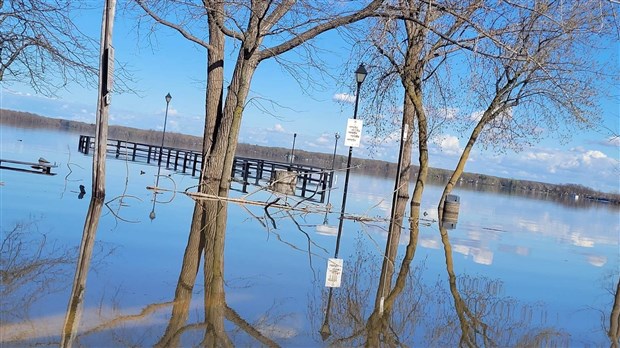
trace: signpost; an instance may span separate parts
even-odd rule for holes
[[[345,135],[345,143],[344,141],[345,146],[354,147],[359,147],[360,145],[362,133],[363,125],[363,120],[357,119],[348,119],[346,132]]]
[[[329,258],[327,266],[325,286],[328,287],[341,287],[341,282],[343,267],[343,259],[333,258]]]

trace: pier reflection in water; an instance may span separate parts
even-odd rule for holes
[[[14,346],[71,343],[75,346],[181,346],[206,345],[237,346],[360,346],[377,339],[384,345],[417,345],[428,346],[607,345],[618,340],[619,301],[618,296],[618,210],[602,205],[574,206],[493,193],[460,190],[461,204],[458,224],[452,231],[441,228],[432,219],[440,189],[429,187],[422,208],[423,218],[410,269],[397,281],[405,248],[412,245],[407,228],[400,237],[392,287],[401,285],[380,320],[368,322],[379,306],[377,295],[383,266],[387,226],[384,221],[346,221],[340,254],[345,260],[342,288],[333,289],[329,319],[330,335],[324,342],[319,332],[325,320],[328,292],[323,285],[326,259],[332,255],[335,237],[322,231],[326,215],[212,201],[195,201],[182,194],[158,193],[155,220],[148,219],[153,207],[153,168],[117,161],[109,162],[108,197],[102,205],[77,199],[79,184],[89,188],[89,160],[58,146],[44,155],[59,163],[59,175],[46,177],[6,172],[2,178],[2,310],[0,330],[0,344]],[[389,215],[391,181],[354,175],[351,180],[348,211],[378,219]],[[210,220],[201,216],[205,204],[229,211],[226,233],[206,233]],[[195,186],[194,178],[164,171],[166,189]],[[272,201],[276,198],[265,194],[255,199]],[[337,216],[329,215],[329,222],[337,221]],[[56,139],[54,134],[39,139]]]

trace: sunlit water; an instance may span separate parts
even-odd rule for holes
[[[488,341],[484,341],[485,334],[476,334],[475,345],[513,345],[608,346],[610,342],[607,332],[619,274],[619,209],[601,204],[573,207],[549,201],[479,191],[457,190],[461,203],[457,228],[448,230],[450,253],[436,223],[432,222],[441,188],[427,187],[422,210],[426,213],[406,289],[400,296],[391,321],[391,334],[405,345],[432,346],[457,346],[467,322],[473,328],[485,328]],[[287,212],[272,208],[267,215],[263,207],[230,203],[224,257],[225,302],[248,326],[225,317],[226,335],[238,346],[260,346],[258,334],[281,346],[361,345],[365,341],[361,330],[373,309],[387,233],[384,218],[389,215],[393,183],[389,180],[352,174],[346,212],[377,219],[365,222],[346,220],[339,254],[344,260],[343,287],[335,289],[329,320],[331,335],[325,343],[318,332],[325,320],[327,291],[324,286],[327,258],[333,256],[336,238],[323,224],[338,226],[337,214]],[[90,196],[92,157],[77,153],[78,134],[2,127],[0,158],[36,162],[40,156],[57,164],[54,177],[0,169],[1,219],[2,232],[0,346],[58,345],[67,311]],[[195,202],[180,192],[196,184],[197,179],[162,169],[160,186],[178,192],[158,194],[154,221],[148,217],[153,209],[153,192],[145,188],[154,184],[157,167],[111,159],[107,161],[107,192],[85,288],[75,342],[87,346],[151,346],[161,339],[169,320]],[[204,335],[204,275],[200,269],[180,344],[199,345]],[[331,198],[335,211],[340,211],[342,172]],[[270,193],[260,192],[246,198],[258,201],[275,199]],[[409,240],[406,229],[400,242],[400,259]],[[88,194],[79,200],[79,185],[84,185]],[[447,267],[446,258],[449,253],[454,262]],[[243,194],[233,190],[230,195],[239,197]],[[465,310],[457,305],[464,300]]]

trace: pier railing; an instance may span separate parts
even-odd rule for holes
[[[315,201],[324,202],[326,192],[332,187],[334,172],[323,168],[299,164],[236,156],[233,163],[232,174],[233,181],[241,184],[241,191],[247,193],[247,185],[261,185],[269,183],[275,176],[276,171],[287,171],[296,172],[297,180],[295,188],[295,196],[311,199]],[[115,158],[154,165],[160,165],[175,171],[199,177],[202,165],[202,154],[197,151],[114,139],[109,139],[107,145],[106,152]],[[78,147],[79,152],[88,154],[94,151],[94,136],[80,135]]]

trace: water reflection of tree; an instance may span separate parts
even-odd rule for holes
[[[331,306],[327,313],[331,336],[326,340],[330,345],[339,346],[362,346],[368,343],[369,337],[380,337],[379,343],[389,346],[409,345],[413,340],[413,336],[428,311],[429,298],[420,278],[422,266],[413,267],[413,271],[406,274],[407,279],[400,295],[394,299],[389,316],[382,316],[382,325],[369,325],[369,316],[374,310],[376,304],[373,302],[375,294],[373,290],[377,283],[377,276],[381,271],[381,260],[366,250],[360,237],[356,244],[355,253],[351,258],[351,266],[347,266],[347,272],[343,276],[341,288],[334,291]],[[318,311],[327,301],[328,293],[324,293],[322,300],[318,303],[309,302],[309,313],[314,331],[318,332],[321,325],[325,320],[323,311]]]
[[[95,238],[103,205],[103,198],[99,198],[92,196],[88,211],[85,219],[83,231],[72,289],[61,335],[61,347],[71,347],[76,336],[81,317],[87,276],[89,272],[95,242]]]
[[[614,300],[610,314],[609,323],[609,328],[607,333],[611,343],[611,347],[616,348],[620,346],[620,279],[618,279],[614,294]]]
[[[234,345],[224,325],[226,319],[240,330],[246,333],[264,346],[274,347],[278,345],[253,324],[246,321],[233,309],[226,304],[224,285],[224,234],[205,235],[205,225],[211,222],[204,214],[203,208],[205,204],[213,203],[218,205],[218,209],[225,209],[225,202],[204,202],[198,201],[195,206],[194,214],[173,301],[149,304],[136,314],[117,315],[78,335],[81,339],[99,332],[109,331],[115,342],[126,345],[136,345],[135,341],[127,337],[128,333],[122,331],[123,325],[142,320],[162,309],[172,305],[172,311],[165,330],[161,338],[155,343],[155,347],[175,347],[187,345],[187,341],[182,341],[184,335],[198,331],[203,331],[201,341],[193,343],[202,346],[217,346],[230,347]],[[189,323],[188,320],[194,291],[201,260],[204,268],[204,318],[199,322]],[[277,318],[262,319],[261,325],[266,326],[271,325],[270,320],[276,321]],[[71,299],[79,300],[74,294]],[[70,308],[76,307],[70,304]],[[146,336],[141,335],[142,339]]]
[[[207,212],[219,211],[218,218],[225,216],[227,207],[225,202],[217,201],[198,201],[195,205],[194,214],[187,245],[184,253],[183,262],[176,289],[172,312],[168,325],[163,336],[156,345],[157,347],[180,346],[181,335],[191,329],[204,329],[204,336],[201,343],[202,346],[217,346],[232,347],[233,344],[224,327],[224,317],[264,345],[272,347],[277,345],[239,315],[226,304],[224,286],[224,245],[225,237],[224,233],[217,233],[215,227],[207,228],[209,224],[213,224],[218,222],[208,218]],[[189,310],[200,262],[204,255],[204,322],[199,324],[186,324],[189,314]],[[209,205],[212,210],[206,209],[205,205]],[[208,232],[216,232],[212,234]]]
[[[371,317],[377,304],[373,302],[373,288],[376,284],[382,261],[364,249],[363,243],[359,242],[355,253],[351,258],[350,271],[344,274],[342,288],[333,292],[329,322],[331,334],[326,343],[336,346],[407,346],[418,344],[433,346],[461,346],[465,347],[494,346],[568,346],[570,335],[553,327],[547,320],[546,307],[540,303],[524,303],[504,294],[502,281],[481,276],[457,275],[454,270],[451,246],[446,230],[441,228],[446,263],[447,281],[439,279],[434,283],[428,283],[421,278],[425,271],[424,263],[413,264],[406,275],[406,281],[399,294],[393,298],[393,304],[389,312],[384,312],[378,325],[371,325]],[[323,322],[322,311],[328,295],[326,291],[320,303],[310,303],[310,318],[316,333]]]
[[[69,273],[65,266],[73,262],[74,258],[69,250],[49,240],[46,234],[39,231],[40,220],[31,216],[28,221],[18,222],[10,229],[2,231],[2,243],[0,247],[0,276],[1,280],[0,293],[0,324],[16,319],[27,320],[28,313],[33,304],[42,297],[65,288],[65,281]]]
[[[520,304],[513,298],[501,296],[503,284],[500,280],[495,280],[465,276],[457,277],[454,271],[454,265],[451,246],[447,230],[440,223],[440,230],[445,257],[450,292],[460,328],[459,346],[474,347],[485,346],[567,346],[569,342],[569,334],[546,325],[546,309],[541,305]],[[453,333],[457,332],[454,321],[450,321],[444,327],[440,326],[433,331],[432,338],[440,343],[453,343]]]

